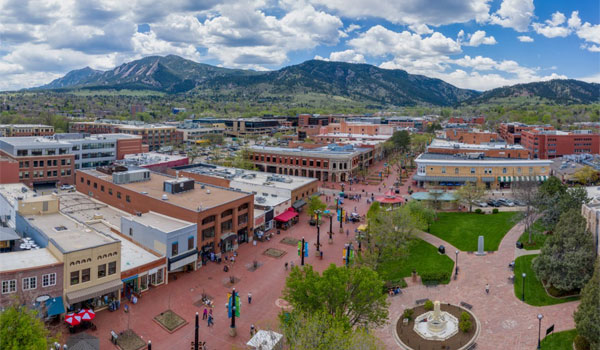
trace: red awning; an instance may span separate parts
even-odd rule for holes
[[[385,204],[393,204],[402,203],[404,202],[404,198],[400,196],[395,195],[393,190],[391,189],[382,196],[377,197],[374,199],[378,202]]]
[[[292,210],[287,209],[289,210],[281,214],[274,218],[277,221],[283,222],[287,222],[298,215],[298,213],[292,209]]]

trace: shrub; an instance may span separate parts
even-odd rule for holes
[[[477,214],[482,214],[483,213],[482,209],[478,208],[475,210],[476,215]]]
[[[580,335],[577,335],[574,340],[576,350],[590,350],[590,345],[587,339]]]
[[[403,313],[403,318],[406,319],[412,320],[413,315],[414,313],[414,309],[405,309]]]
[[[422,273],[421,275],[421,279],[423,284],[438,283],[444,283],[450,280],[450,272],[446,271],[436,271],[434,272],[430,272]]]
[[[424,308],[426,311],[430,311],[434,309],[434,304],[431,300],[427,300],[424,304]]]
[[[470,321],[471,319],[471,317],[469,313],[463,311],[461,314],[460,319],[462,321]]]
[[[462,320],[459,322],[459,326],[460,330],[466,333],[470,331],[472,327],[472,322],[469,320]]]
[[[500,212],[499,211],[497,208],[495,208],[492,210],[492,214],[496,214]]]

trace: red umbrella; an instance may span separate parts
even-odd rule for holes
[[[78,314],[70,313],[65,316],[65,322],[72,326],[76,326],[76,325],[80,324],[81,320],[81,316]]]
[[[93,310],[89,309],[82,309],[76,314],[79,316],[80,316],[82,321],[91,321],[95,316],[95,314]]]

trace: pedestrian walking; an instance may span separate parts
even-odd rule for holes
[[[208,311],[207,308],[204,308],[203,314],[203,318],[202,318],[203,320],[207,319],[208,315]]]
[[[252,324],[250,327],[250,332],[251,338],[255,333],[255,326]]]
[[[286,272],[288,269],[288,262],[286,261],[284,265]]]
[[[347,229],[346,232],[347,237],[349,237],[349,229]]]
[[[290,264],[291,268],[292,270],[294,266],[294,262],[292,260]]]
[[[248,304],[251,304],[252,299],[252,295],[251,292],[248,292]]]
[[[485,288],[486,294],[489,294],[490,288],[489,284],[486,284]]]
[[[212,315],[208,315],[207,324],[208,327],[212,326],[213,325],[214,325],[213,317]]]

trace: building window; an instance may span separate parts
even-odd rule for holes
[[[131,202],[130,197],[129,195],[126,195],[126,202]]]
[[[521,167],[518,167],[517,169],[517,173],[520,174],[521,174]]]
[[[529,174],[532,175],[533,173],[533,167],[529,167]]]
[[[222,218],[232,215],[233,211],[232,209],[229,209],[227,210],[223,212],[222,211],[221,218]]]
[[[121,193],[117,191],[117,198],[120,199],[121,199]]]
[[[455,168],[454,171],[455,174],[459,174],[459,168]]]
[[[56,285],[56,273],[51,273],[49,274],[44,274],[42,277],[42,287],[47,287]]]
[[[16,292],[16,280],[3,280],[2,283],[2,294],[7,294]]]
[[[471,168],[470,171],[471,174],[475,174],[475,168]]]
[[[446,172],[446,168],[444,167],[443,166],[441,170],[442,174],[445,174]]]
[[[79,271],[72,271],[70,275],[70,285],[75,285],[79,283]]]
[[[82,283],[90,281],[90,268],[87,268],[82,270],[81,279]]]
[[[194,236],[189,236],[188,239],[188,248],[186,249],[191,250],[194,248]]]
[[[248,203],[245,203],[243,204],[238,207],[238,211],[239,211],[243,210],[248,209]]]
[[[105,191],[104,186],[105,185],[101,185],[101,189],[100,187],[102,193],[103,192]]]
[[[502,171],[503,174],[506,174],[507,172],[507,168],[503,168]]]
[[[225,232],[231,230],[233,226],[232,224],[232,220],[229,220],[222,223],[221,224],[221,232]]]
[[[112,189],[113,188],[109,188],[108,190],[108,194],[111,195],[113,194]]]
[[[110,262],[108,265],[108,275],[111,275],[116,273],[116,262]]]
[[[32,290],[37,288],[37,277],[27,277],[22,279],[23,289],[24,290]]]
[[[545,171],[545,167],[542,167],[541,170],[542,173],[545,173],[546,169]]]
[[[202,239],[204,240],[209,238],[213,238],[215,235],[215,227],[209,227],[211,228],[204,229],[202,232]]]
[[[90,184],[90,180],[86,180],[88,181],[86,182],[89,187]]]
[[[98,265],[98,278],[101,278],[106,276],[106,264],[100,264],[102,265]]]
[[[131,237],[133,233],[133,229],[131,228],[129,228],[129,234]]]
[[[178,242],[174,242],[172,243],[171,256],[176,256],[178,253]]]
[[[203,225],[206,224],[210,223],[215,221],[216,218],[215,215],[210,215],[212,216],[209,216],[203,219],[202,222]]]
[[[97,188],[97,184],[98,183],[94,182],[93,186],[96,190]]]

